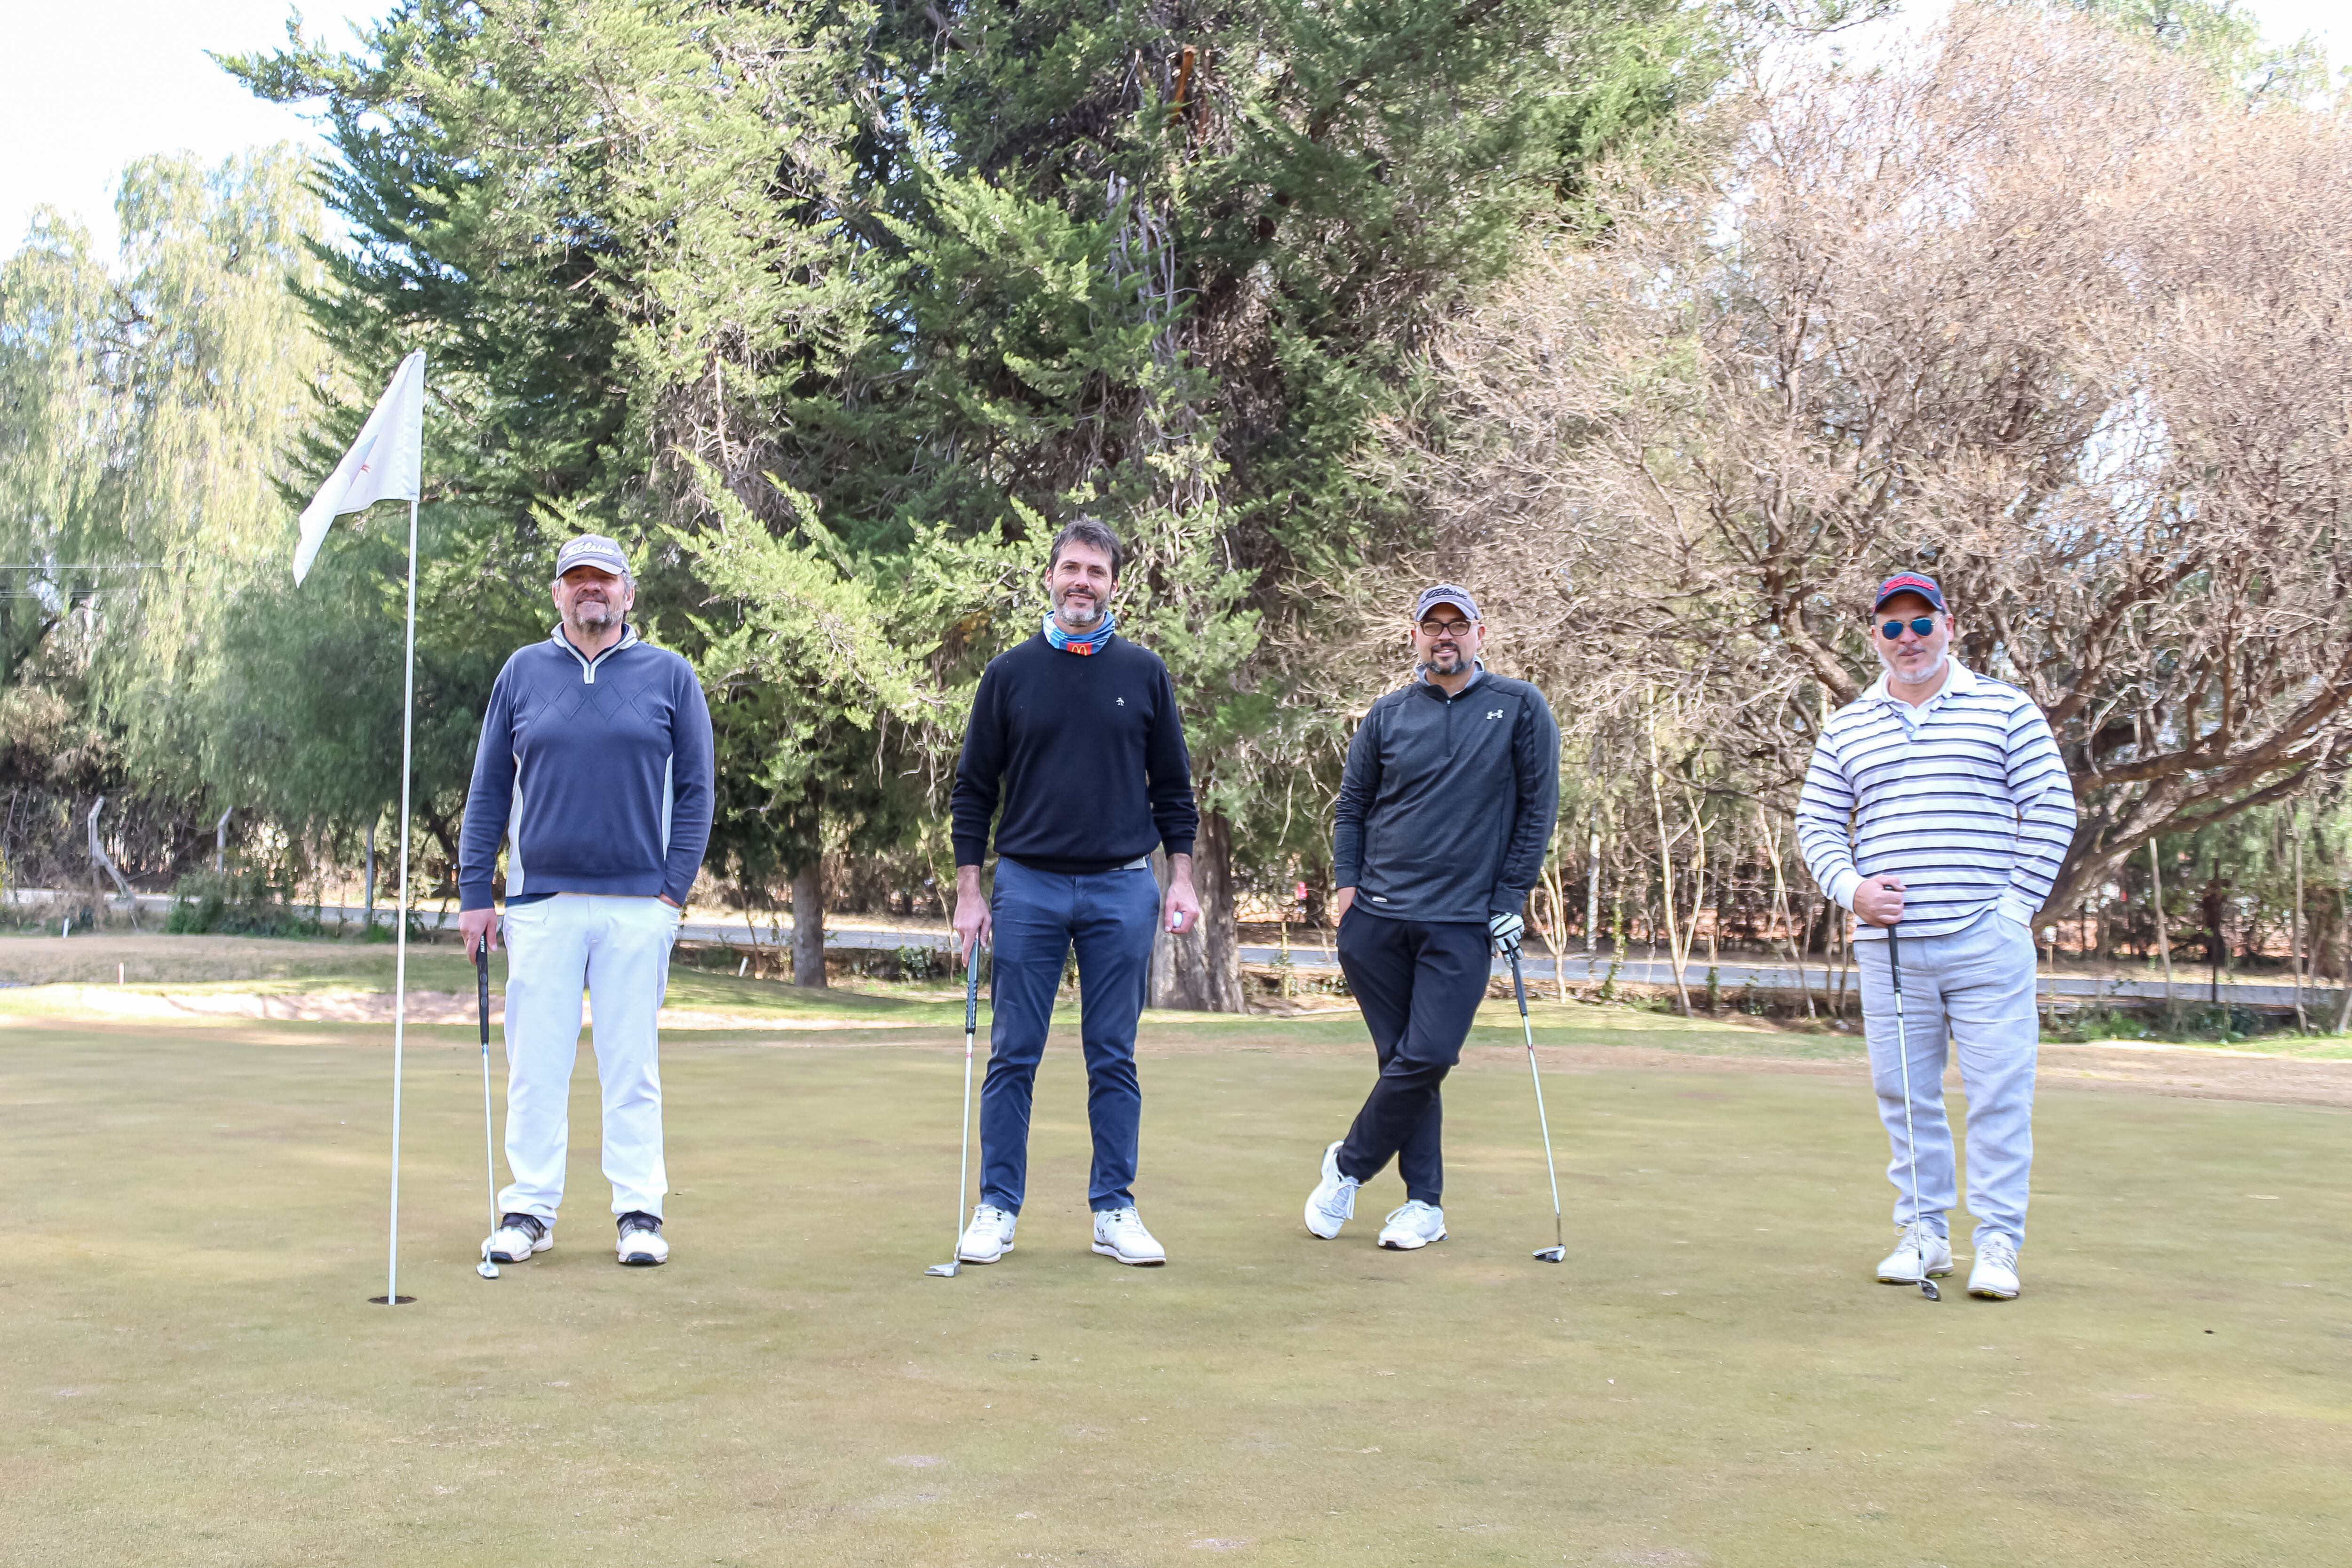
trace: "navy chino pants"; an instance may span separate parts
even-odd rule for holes
[[[1141,1097],[1135,1067],[1135,1042],[1160,900],[1158,884],[1147,862],[1088,876],[1046,873],[1000,856],[991,905],[992,927],[991,1049],[982,1098],[982,1202],[1017,1215],[1023,1205],[1034,1076],[1046,1043],[1055,1000],[1070,951],[1076,950],[1081,996],[1081,1039],[1088,1082],[1088,1110],[1093,1146],[1088,1205],[1097,1212],[1132,1205],[1139,1149]]]
[[[1422,922],[1370,914],[1357,902],[1344,915],[1338,931],[1339,960],[1375,1044],[1381,1073],[1336,1157],[1340,1173],[1367,1182],[1395,1158],[1410,1198],[1440,1206],[1443,1186],[1441,1084],[1459,1057],[1491,972],[1491,937],[1484,922]]]

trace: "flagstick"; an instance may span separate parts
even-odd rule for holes
[[[406,955],[410,899],[410,834],[417,546],[417,500],[412,498],[410,506],[399,852],[401,868],[395,970],[394,1072],[392,1131],[391,1210],[388,1247],[387,1289],[383,1301],[389,1307],[399,1303],[396,1288],[398,1226],[400,1133]]]

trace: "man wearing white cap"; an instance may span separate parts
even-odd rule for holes
[[[499,1195],[500,1224],[483,1247],[492,1262],[520,1262],[549,1248],[564,1186],[570,1082],[588,992],[603,1099],[602,1169],[612,1184],[619,1262],[646,1267],[667,1260],[662,1221],[666,1189],[656,1026],[677,920],[707,846],[712,814],[712,731],[695,671],[680,655],[643,643],[625,621],[635,593],[627,560],[614,540],[587,534],[562,546],[551,594],[562,621],[547,640],[515,652],[494,683],[477,757],[460,840],[460,926],[468,957],[500,940],[492,884],[500,845],[508,847],[504,936],[509,952],[504,1029],[510,1070],[505,1145],[512,1180]]]

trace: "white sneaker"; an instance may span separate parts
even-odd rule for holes
[[[1141,1267],[1156,1267],[1166,1263],[1166,1251],[1143,1225],[1135,1207],[1129,1206],[1097,1213],[1094,1216],[1093,1251],[1125,1264]]]
[[[2014,1300],[2021,1289],[2017,1269],[2018,1242],[2004,1234],[1988,1237],[1979,1243],[1969,1283],[1969,1295],[1992,1300]]]
[[[653,1267],[666,1263],[669,1249],[661,1233],[661,1218],[641,1211],[632,1211],[620,1216],[617,1223],[616,1257],[620,1264],[635,1267]]]
[[[1017,1215],[991,1205],[982,1204],[975,1206],[971,1218],[958,1245],[957,1257],[961,1261],[977,1264],[994,1263],[1004,1254],[1013,1250]]]
[[[501,1215],[499,1228],[487,1238],[483,1246],[483,1255],[493,1264],[509,1264],[525,1261],[537,1253],[551,1249],[552,1243],[551,1226],[535,1215],[517,1212]]]
[[[1340,1173],[1336,1159],[1343,1141],[1328,1145],[1321,1163],[1321,1178],[1304,1204],[1305,1226],[1316,1237],[1325,1239],[1336,1238],[1346,1222],[1352,1218],[1359,1182]]]
[[[1418,1200],[1410,1200],[1387,1215],[1385,1225],[1378,1238],[1378,1246],[1393,1250],[1414,1250],[1445,1238],[1446,1233],[1442,1207]]]
[[[1878,1264],[1876,1277],[1880,1282],[1894,1284],[1917,1284],[1924,1276],[1937,1279],[1952,1273],[1952,1258],[1948,1238],[1937,1235],[1925,1222],[1916,1222],[1904,1229],[1898,1247]]]

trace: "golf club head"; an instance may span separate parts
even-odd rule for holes
[[[1919,1282],[1921,1293],[1928,1301],[1940,1301],[1940,1290],[1932,1279],[1923,1278]]]
[[[1531,1256],[1536,1259],[1554,1263],[1564,1263],[1565,1252],[1564,1246],[1557,1246],[1553,1247],[1537,1250]]]
[[[499,1271],[497,1266],[485,1257],[477,1266],[477,1274],[485,1279],[495,1279],[499,1278]]]
[[[926,1276],[950,1278],[960,1275],[961,1261],[951,1261],[945,1264],[930,1266],[925,1269]]]

